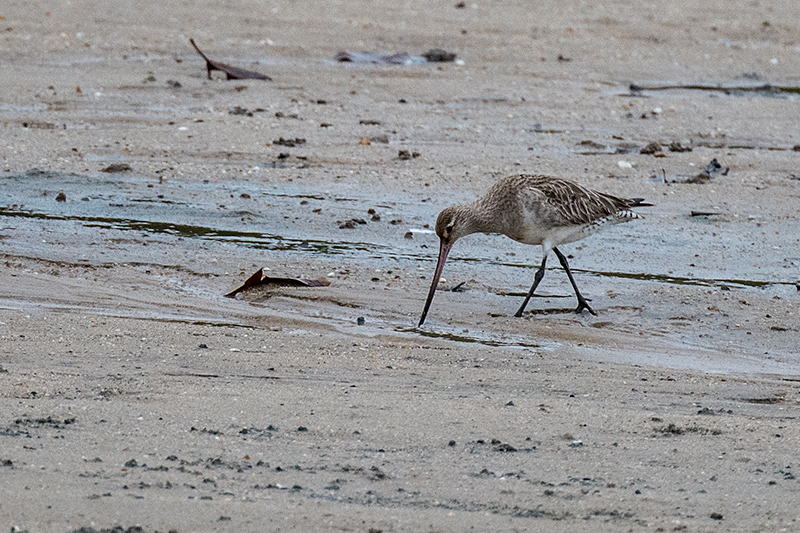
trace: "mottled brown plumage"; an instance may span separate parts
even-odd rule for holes
[[[435,274],[419,324],[421,326],[424,321],[449,251],[456,240],[472,233],[500,233],[522,243],[542,246],[544,257],[531,288],[516,316],[520,316],[543,276],[547,257],[551,249],[556,253],[569,278],[578,299],[577,313],[585,309],[595,314],[578,290],[566,259],[557,246],[587,237],[605,226],[624,222],[641,217],[629,208],[649,205],[639,198],[630,199],[620,198],[583,187],[569,180],[539,175],[518,174],[503,178],[490,188],[485,195],[471,204],[447,207],[438,215],[435,232],[440,237],[440,252]]]

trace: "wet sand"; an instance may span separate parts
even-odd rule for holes
[[[13,1],[0,11],[5,73],[0,82],[0,255],[0,522],[28,532],[141,527],[143,531],[791,531],[797,528],[798,461],[800,240],[797,235],[800,196],[797,25],[800,7],[735,3],[699,14],[690,1],[664,6],[574,3],[569,6],[380,4],[364,2],[173,6],[75,2],[46,11]],[[430,228],[442,207],[475,199],[500,177],[517,171],[558,175],[615,195],[647,198],[645,217],[565,247],[582,291],[598,314],[575,315],[571,287],[555,260],[523,319],[513,317],[541,259],[540,250],[499,236],[472,235],[456,244],[424,328],[415,328],[433,271],[438,243]],[[421,54],[436,47],[456,53],[459,62],[398,65],[335,63],[337,51]],[[262,266],[271,275],[328,280],[328,287],[260,287],[232,299],[223,297]],[[190,36],[214,60],[270,75],[274,81],[206,79],[205,64],[188,43]],[[695,179],[715,158],[722,168],[703,181]],[[112,164],[128,164],[130,171],[102,172]],[[660,145],[657,155],[639,152],[653,141]]]

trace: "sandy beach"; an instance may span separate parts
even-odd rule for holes
[[[16,532],[350,531],[362,533],[496,531],[800,531],[800,429],[800,232],[800,3],[734,1],[715,7],[684,0],[672,4],[572,3],[276,2],[119,3],[78,1],[40,4],[11,0],[0,6],[0,425],[0,525]],[[523,318],[513,317],[541,260],[541,250],[497,235],[472,235],[456,243],[424,326],[416,328],[436,262],[435,216],[446,206],[474,201],[501,177],[516,173],[556,175],[617,196],[646,198],[644,217],[561,248],[597,315],[576,314],[573,290],[554,256]],[[213,61],[267,75],[271,80],[233,79],[211,72],[189,38]],[[274,282],[225,298],[260,268],[274,278],[326,281],[318,286]],[[338,53],[406,54],[399,63],[336,62]],[[455,54],[455,61],[424,61],[431,49]]]

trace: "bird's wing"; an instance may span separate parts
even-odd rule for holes
[[[561,222],[565,225],[589,224],[595,221],[615,214],[626,209],[631,205],[630,201],[583,187],[571,181],[557,178],[547,178],[533,181],[530,186],[541,198],[548,205],[558,213]]]

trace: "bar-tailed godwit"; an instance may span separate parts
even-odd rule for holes
[[[522,243],[542,246],[543,258],[531,288],[515,316],[520,317],[545,273],[546,260],[551,250],[555,253],[566,272],[578,300],[577,313],[585,309],[592,314],[596,314],[579,291],[569,267],[567,259],[557,247],[562,244],[577,241],[595,233],[606,226],[643,218],[629,209],[638,206],[651,206],[640,198],[626,199],[585,188],[569,180],[539,175],[518,174],[503,178],[490,188],[485,195],[471,204],[451,206],[443,210],[437,218],[436,233],[440,239],[438,261],[419,325],[423,324],[432,301],[447,258],[453,245],[459,238],[475,233],[498,233]]]

